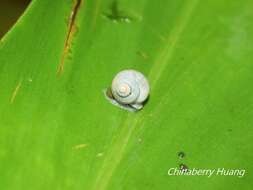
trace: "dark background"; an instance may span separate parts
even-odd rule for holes
[[[31,0],[0,0],[0,38],[10,29],[24,11],[28,5],[30,1]]]

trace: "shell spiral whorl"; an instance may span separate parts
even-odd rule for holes
[[[134,105],[139,105],[135,107],[142,107],[142,103],[146,100],[149,94],[149,85],[147,80],[143,74],[137,71],[133,70],[125,70],[120,72],[113,78],[111,89],[113,96],[118,103],[125,105],[125,104],[132,105],[134,108]]]
[[[117,94],[122,97],[126,97],[130,95],[131,94],[131,90],[132,90],[130,86],[126,83],[123,83],[119,85],[116,91]]]

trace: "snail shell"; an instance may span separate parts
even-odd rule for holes
[[[119,104],[124,105],[128,105],[138,110],[142,108],[143,106],[144,101],[148,98],[149,94],[149,90],[150,90],[148,81],[147,80],[143,74],[137,71],[133,70],[124,70],[120,72],[114,77],[114,78],[112,82],[111,89],[112,94],[114,98]]]

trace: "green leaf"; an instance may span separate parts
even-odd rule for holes
[[[63,190],[67,189],[112,190],[127,189],[131,190],[196,189],[215,189],[246,190],[252,188],[253,111],[253,63],[253,24],[252,0],[235,1],[221,0],[180,0],[176,1],[154,0],[129,1],[125,0],[78,0],[74,1],[68,0],[34,0],[16,24],[0,42],[0,189],[8,190],[21,189],[56,189]],[[151,85],[150,99],[141,111],[134,113],[129,112],[113,105],[105,98],[103,91],[110,86],[112,80],[116,73],[127,68],[135,69],[145,74]],[[243,169],[247,171],[243,177],[235,176],[214,175],[210,177],[204,176],[171,176],[167,175],[169,168],[177,168],[181,166],[190,168],[215,169],[221,168],[230,169]],[[186,155],[182,158],[178,155],[179,151]]]

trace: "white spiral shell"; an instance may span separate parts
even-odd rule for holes
[[[125,105],[129,105],[136,109],[141,109],[143,106],[144,101],[148,98],[149,94],[149,90],[150,90],[148,81],[147,80],[143,74],[137,71],[133,70],[124,70],[120,72],[119,72],[114,78],[112,82],[111,89],[112,94],[115,100],[120,104]]]

